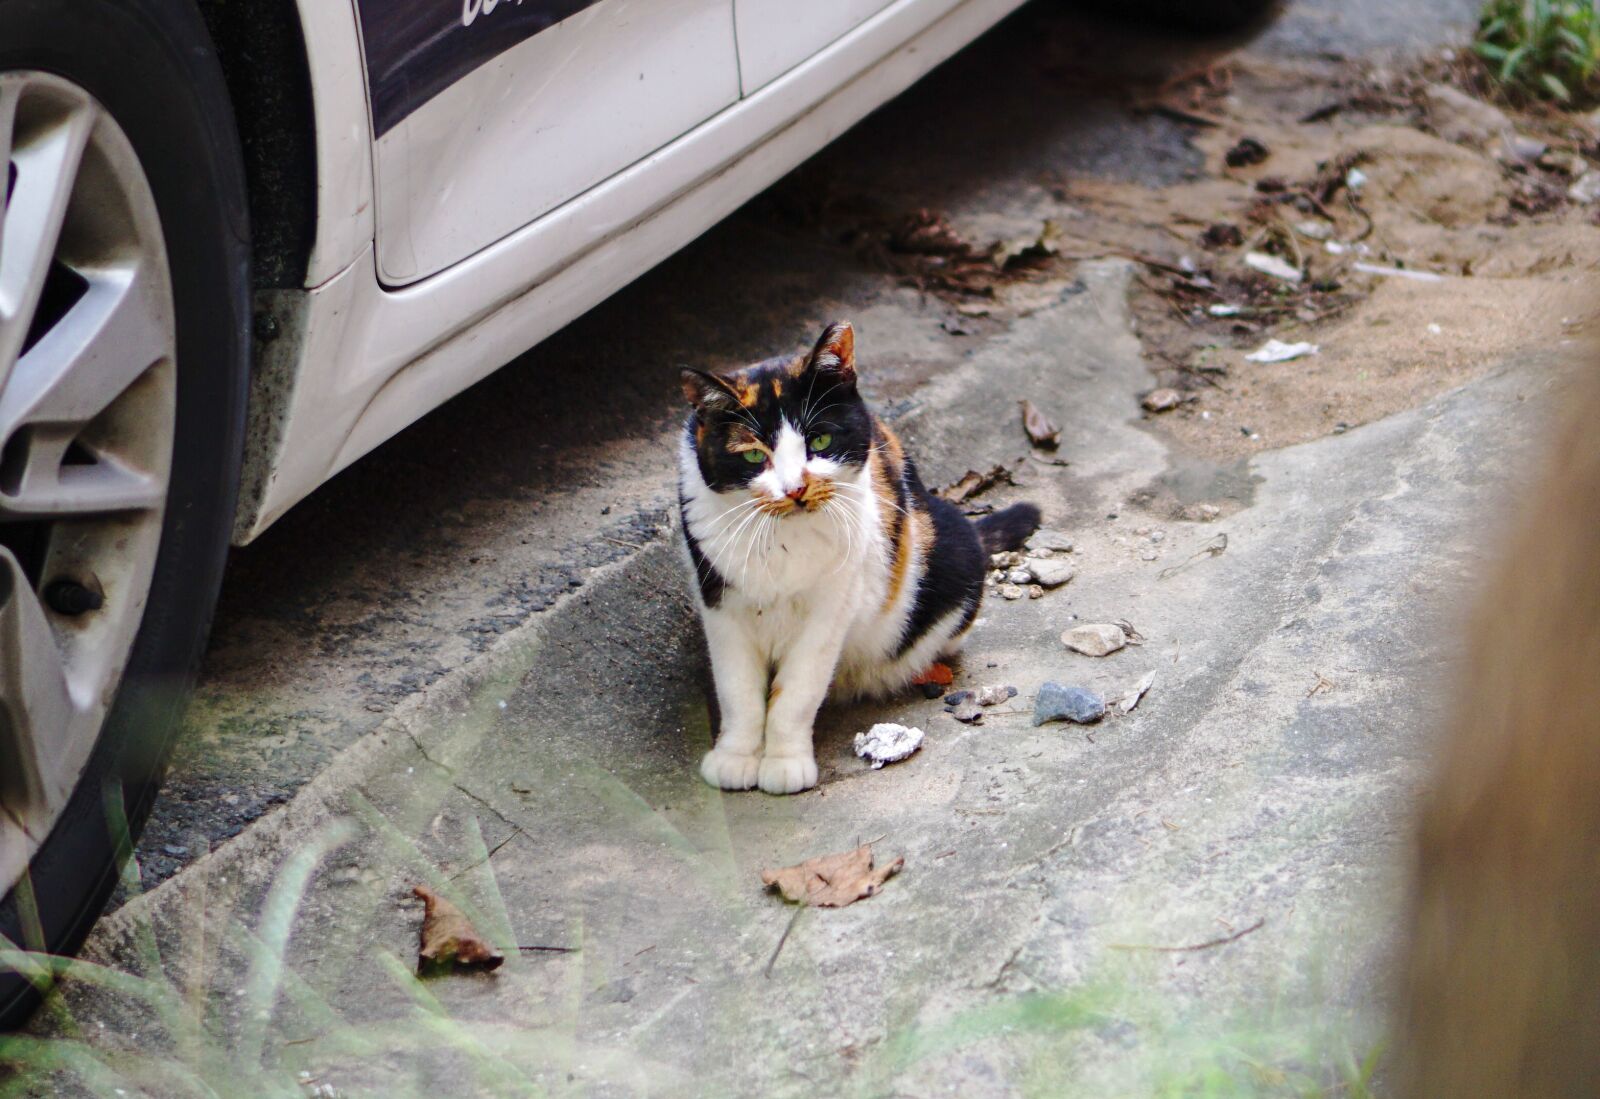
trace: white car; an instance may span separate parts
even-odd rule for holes
[[[5,204],[0,224],[0,896],[0,935],[30,949],[70,953],[87,933],[150,806],[164,756],[205,641],[227,545],[246,543],[322,482],[426,412],[510,360],[679,248],[1020,4],[1006,0],[0,0],[0,148]],[[1143,0],[1174,19],[1239,21],[1263,7],[1260,0]],[[20,1018],[32,996],[28,983],[0,964],[0,1023]]]

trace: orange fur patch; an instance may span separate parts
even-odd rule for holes
[[[879,424],[884,446],[873,450],[869,459],[871,484],[879,500],[884,533],[887,537],[899,519],[899,533],[893,549],[888,589],[882,609],[887,612],[895,603],[904,587],[912,556],[915,536],[913,517],[902,515],[893,484],[902,476],[903,454],[898,440],[888,428]]]

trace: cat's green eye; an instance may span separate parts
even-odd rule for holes
[[[824,450],[832,443],[832,434],[822,433],[814,436],[808,441],[808,447],[813,452],[818,452]]]
[[[765,462],[765,454],[761,450],[755,449],[750,449],[742,452],[745,462],[752,464],[759,464]]]

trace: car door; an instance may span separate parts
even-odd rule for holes
[[[891,0],[734,0],[742,91],[748,96],[842,36],[880,10],[890,6]]]
[[[379,271],[384,283],[397,286],[433,275],[515,231],[671,141],[739,98],[739,77],[731,0],[356,0],[371,93]]]

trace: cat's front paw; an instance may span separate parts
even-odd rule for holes
[[[742,753],[725,749],[713,749],[703,757],[700,772],[704,780],[712,786],[726,790],[747,790],[756,786],[761,765],[760,757],[753,753]]]
[[[758,780],[760,789],[771,794],[792,794],[814,787],[818,780],[818,768],[813,756],[776,756],[768,754],[760,760]]]

